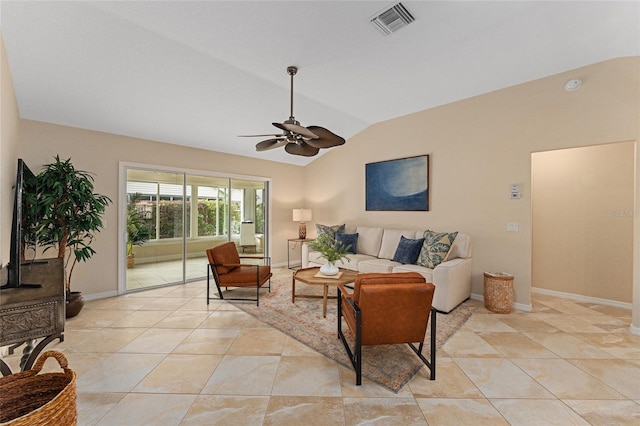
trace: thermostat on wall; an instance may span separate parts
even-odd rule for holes
[[[519,186],[518,184],[511,184],[510,193],[510,199],[520,199]]]

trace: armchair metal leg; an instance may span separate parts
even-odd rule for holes
[[[342,330],[342,318],[341,295],[339,288],[338,290],[337,298],[338,300],[338,322],[337,326],[338,330],[338,336],[341,340],[343,344],[354,369],[356,374],[356,385],[361,385],[362,379],[362,366],[361,333],[362,324],[361,323],[361,311],[349,301],[354,309],[356,320],[356,333],[353,351],[350,347]]]
[[[209,304],[210,296],[210,280],[211,270],[212,266],[210,265],[211,264],[207,265],[207,305]],[[217,281],[214,276],[214,281],[218,290],[219,298],[224,301],[224,298],[220,287]]]
[[[430,364],[431,362],[430,369],[430,380],[436,380],[436,321],[437,313],[436,309],[432,307],[431,310],[431,319],[430,342]]]
[[[423,345],[423,341],[419,345],[417,349],[413,343],[407,343],[411,348],[429,369],[430,371],[430,380],[435,380],[436,376],[436,317],[437,311],[432,307],[430,318],[431,325],[430,326],[430,360],[427,360],[422,353]]]
[[[362,327],[361,320],[362,322],[361,314],[360,310],[356,310],[356,332],[354,349],[355,349],[356,376],[356,385],[361,385],[362,377]]]

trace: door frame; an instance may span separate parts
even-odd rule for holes
[[[267,177],[228,173],[219,172],[208,170],[189,169],[167,166],[133,162],[119,161],[118,186],[118,242],[117,246],[118,254],[118,278],[117,295],[127,294],[126,283],[126,245],[127,235],[126,231],[127,187],[127,170],[131,168],[152,171],[174,173],[181,173],[185,175],[197,175],[216,178],[223,178],[243,180],[251,180],[265,182],[266,194],[265,200],[266,206],[265,231],[265,241],[264,256],[268,257],[271,250],[271,240],[270,236],[271,222],[271,191],[272,179]],[[184,262],[185,260],[183,255],[183,284],[184,282]],[[186,238],[185,234],[182,238]],[[183,251],[187,249],[183,247]]]

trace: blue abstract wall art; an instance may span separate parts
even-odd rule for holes
[[[366,211],[429,211],[429,199],[428,195],[429,187],[429,155],[418,156],[365,164],[366,180]]]

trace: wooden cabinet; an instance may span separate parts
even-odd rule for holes
[[[55,258],[23,266],[21,270],[22,281],[31,284],[42,284],[42,288],[28,288],[6,289],[0,291],[0,346],[10,346],[10,352],[24,344],[23,355],[21,362],[21,370],[30,369],[39,353],[49,343],[57,338],[62,342],[65,322],[65,295],[63,259]],[[0,373],[6,375],[12,373],[7,364],[0,358]]]

